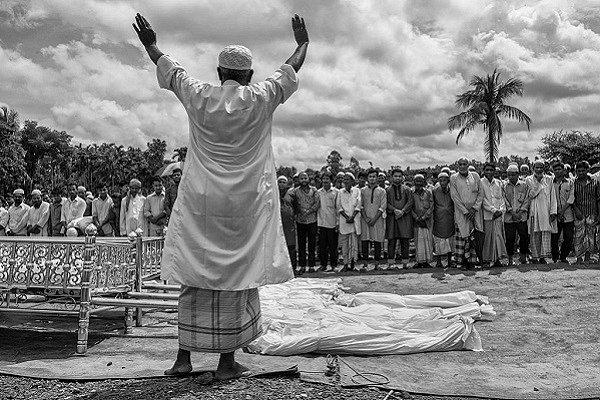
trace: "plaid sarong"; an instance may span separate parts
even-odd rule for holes
[[[436,256],[440,256],[445,255],[452,253],[451,238],[442,238],[436,237],[434,234],[433,238],[434,242],[434,249]]]
[[[589,252],[591,253],[595,251],[596,245],[595,246],[597,226],[594,223],[594,217],[588,217],[581,220],[575,219],[574,224],[574,245],[575,255],[578,257],[585,255],[585,253]]]
[[[470,238],[468,237],[463,238],[461,234],[460,230],[456,224],[455,234],[453,238],[454,252],[457,262],[460,263],[467,261],[473,263],[477,262],[477,255],[475,249],[471,249]]]
[[[246,346],[260,336],[262,332],[260,302],[257,288],[239,291],[222,291],[203,289],[182,285],[181,292],[179,298],[178,317],[179,347],[183,350],[213,353],[229,353]]]
[[[414,232],[414,240],[416,255],[416,260],[418,263],[425,262],[429,262],[433,261],[433,240],[432,231],[428,228],[415,227]]]
[[[530,245],[532,257],[537,259],[540,258],[547,258],[551,257],[551,231],[539,231],[537,232],[533,232],[530,237],[531,237]]]

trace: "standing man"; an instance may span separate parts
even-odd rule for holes
[[[138,179],[132,178],[128,186],[128,194],[121,200],[120,215],[120,235],[128,237],[133,233],[138,234],[138,229],[141,229],[142,234],[145,231],[146,223],[143,212],[145,197],[141,195],[141,183]]]
[[[484,266],[487,267],[491,265],[502,267],[501,260],[507,256],[503,223],[503,216],[506,208],[504,197],[503,188],[500,180],[495,177],[497,170],[494,164],[489,162],[484,165],[484,176],[481,180],[481,184],[483,191],[483,208],[484,228],[485,236],[483,252],[483,258]]]
[[[282,175],[277,178],[278,187],[280,199],[280,211],[283,230],[291,263],[294,270],[298,275],[302,275],[303,271],[296,269],[297,265],[296,246],[296,227],[295,216],[291,197],[289,194],[288,179]]]
[[[403,171],[399,168],[392,169],[392,182],[390,186],[386,191],[387,209],[386,232],[386,237],[388,240],[388,261],[389,269],[399,269],[396,260],[396,246],[399,241],[401,251],[400,251],[402,267],[407,269],[409,260],[409,247],[410,241],[413,237],[413,218],[411,214],[414,202],[412,192],[404,183]]]
[[[99,196],[92,201],[92,217],[94,225],[97,227],[97,236],[114,236],[113,228],[110,222],[113,205],[113,200],[108,194],[108,187],[104,184],[99,187]]]
[[[32,205],[28,211],[27,234],[30,236],[36,236],[41,237],[48,236],[48,225],[50,206],[46,201],[42,201],[42,192],[36,189],[32,191]]]
[[[599,182],[588,174],[590,164],[586,161],[580,161],[575,165],[576,179],[574,183],[574,202],[573,207],[575,215],[575,253],[578,262],[589,262],[591,254],[596,251],[596,233],[599,220],[600,196],[600,189]]]
[[[414,176],[413,204],[412,216],[414,220],[414,239],[416,255],[416,268],[422,268],[431,267],[430,262],[433,262],[433,255],[432,218],[434,210],[434,203],[433,196],[430,190],[425,187],[426,183],[425,178],[421,173]]]
[[[319,207],[317,217],[317,221],[319,232],[319,242],[320,270],[331,271],[337,269],[338,253],[338,239],[337,230],[338,220],[336,202],[337,202],[338,190],[332,186],[331,173],[325,172],[322,176],[322,187],[318,190],[319,202]]]
[[[438,176],[438,183],[432,191],[434,204],[433,223],[433,232],[434,248],[437,259],[436,267],[443,269],[442,258],[445,254],[447,257],[447,268],[451,268],[455,266],[452,261],[452,254],[451,239],[455,233],[454,212],[454,204],[451,197],[449,185],[450,179],[448,172],[441,172]]]
[[[64,199],[63,204],[61,209],[61,213],[62,233],[66,232],[68,224],[72,221],[79,218],[83,217],[86,209],[86,204],[85,200],[78,196],[77,186],[73,183],[67,184],[68,190],[68,198]]]
[[[51,195],[51,202],[49,206],[48,236],[63,236],[64,232],[63,225],[61,221],[62,207],[64,200],[62,196],[62,191],[59,186],[52,188]]]
[[[293,277],[284,237],[281,231],[281,221],[271,138],[272,115],[276,108],[287,100],[297,88],[297,73],[304,61],[308,46],[308,36],[303,19],[296,15],[291,20],[297,47],[291,57],[267,80],[252,84],[252,54],[244,46],[228,46],[219,55],[218,73],[222,86],[216,86],[191,78],[180,64],[163,54],[156,46],[156,35],[147,21],[138,13],[134,27],[151,60],[157,65],[157,74],[160,86],[173,91],[186,109],[190,122],[190,138],[177,206],[172,212],[162,260],[161,278],[174,280],[182,285],[179,301],[179,351],[173,367],[164,372],[168,375],[188,373],[192,370],[190,351],[215,352],[221,354],[215,377],[219,379],[231,379],[247,375],[247,368],[234,361],[234,352],[256,339],[261,333],[260,305],[257,287],[268,284],[285,282]]]
[[[301,172],[298,177],[299,179],[299,186],[290,191],[290,195],[292,199],[294,207],[297,227],[297,241],[298,259],[299,268],[305,272],[315,271],[316,260],[315,259],[317,228],[317,212],[319,208],[319,197],[316,187],[309,185],[309,178],[307,172]],[[307,244],[308,246],[308,267],[307,264]]]
[[[567,170],[561,161],[555,161],[552,166],[554,174],[554,186],[557,202],[557,232],[551,234],[551,248],[552,258],[554,262],[558,261],[569,264],[567,258],[573,246],[574,232],[574,222],[573,205],[575,201],[575,192],[573,180],[569,179]],[[562,233],[563,239],[562,243],[559,249],[559,239]]]
[[[378,173],[376,169],[372,168],[367,171],[367,186],[361,189],[361,253],[365,263],[362,268],[365,271],[369,253],[369,245],[373,242],[374,252],[375,268],[379,270],[379,266],[381,259],[382,247],[385,237],[385,229],[383,216],[387,205],[387,192],[379,186],[377,181]]]
[[[361,189],[367,186],[367,172],[363,170],[362,170],[358,172],[358,176],[357,177],[358,181],[357,185],[359,189]]]
[[[351,172],[346,172],[344,179],[344,187],[339,191],[337,199],[337,207],[339,215],[339,232],[342,251],[342,256],[344,264],[343,268],[339,272],[348,269],[354,270],[356,266],[356,262],[358,258],[358,239],[361,233],[360,211],[361,205],[361,192],[359,188],[354,186],[355,177]]]
[[[154,237],[160,237],[164,236],[164,228],[167,222],[164,210],[165,193],[162,180],[160,176],[154,176],[152,179],[153,194],[152,192],[145,200],[143,208],[143,215],[147,222],[145,236]]]
[[[547,264],[546,258],[551,257],[551,233],[555,228],[557,212],[557,201],[553,183],[553,177],[544,174],[545,166],[545,162],[541,159],[535,161],[533,167],[534,174],[527,177],[525,180],[529,188],[531,201],[528,224],[531,241],[530,245],[533,259],[541,264]]]
[[[182,170],[179,168],[173,168],[171,177],[174,183],[165,191],[164,202],[164,211],[167,219],[167,223],[170,216],[178,193],[179,185],[181,178],[182,174]]]
[[[472,230],[476,229],[483,232],[483,221],[481,209],[483,201],[483,191],[481,187],[481,181],[477,172],[469,170],[469,161],[467,157],[462,157],[457,161],[458,169],[458,173],[453,174],[450,179],[450,191],[452,199],[454,203],[455,213],[456,232],[454,237],[455,245],[454,253],[462,267],[468,269],[473,267],[473,264],[476,260],[476,250],[471,248],[470,237]]]
[[[8,211],[5,207],[5,203],[4,198],[0,197],[0,236],[6,236],[6,230],[8,226],[9,216]]]
[[[29,206],[23,202],[24,196],[24,190],[19,188],[13,191],[14,204],[9,207],[8,212],[9,218],[6,233],[9,236],[27,236],[27,227]]]
[[[520,264],[526,264],[529,251],[529,236],[527,224],[531,199],[529,193],[529,186],[519,177],[519,169],[517,165],[512,164],[507,167],[507,181],[504,186],[504,197],[506,205],[506,211],[504,217],[504,225],[506,241],[506,247],[508,258],[508,265],[511,266],[515,265],[514,259],[516,238],[518,232],[519,242]]]

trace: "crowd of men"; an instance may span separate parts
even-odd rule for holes
[[[152,191],[146,196],[142,196],[142,183],[134,178],[127,184],[109,194],[108,185],[101,185],[96,196],[84,187],[69,182],[65,187],[55,187],[50,191],[43,189],[33,189],[27,203],[24,190],[20,188],[0,199],[0,236],[80,236],[88,234],[111,237],[120,236],[163,236],[175,201],[182,172],[179,167],[172,170],[170,186],[165,190],[162,177],[158,176],[152,177]]]
[[[464,156],[457,163],[457,172],[445,166],[437,176],[414,175],[411,182],[405,182],[404,170],[395,167],[388,173],[372,168],[355,176],[352,172],[340,172],[333,176],[328,171],[315,178],[302,171],[291,178],[283,176],[278,177],[283,227],[292,263],[297,274],[316,271],[331,271],[430,267],[435,260],[435,267],[471,269],[530,263],[546,264],[550,261],[566,263],[573,252],[579,262],[591,262],[597,248],[600,201],[600,172],[591,173],[588,161],[577,162],[574,170],[560,161],[535,160],[532,166],[512,164],[504,171],[492,163],[484,164],[481,176]],[[414,246],[414,263],[410,258]]]

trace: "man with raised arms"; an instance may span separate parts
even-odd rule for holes
[[[297,46],[293,54],[272,76],[261,82],[250,83],[253,74],[251,51],[242,46],[228,46],[219,54],[217,71],[221,85],[217,86],[192,78],[179,63],[158,49],[154,30],[143,16],[137,13],[134,28],[152,61],[157,65],[157,76],[160,87],[172,91],[183,105],[188,115],[190,128],[188,150],[176,203],[171,213],[161,267],[161,278],[181,283],[178,314],[179,349],[175,363],[165,374],[172,375],[189,373],[192,369],[190,351],[221,353],[215,377],[219,379],[230,379],[248,375],[248,370],[234,360],[234,351],[246,346],[261,334],[261,317],[258,286],[284,282],[294,277],[282,228],[271,135],[272,116],[275,109],[292,95],[299,85],[296,74],[304,62],[309,40],[304,20],[297,15],[292,18],[292,26]]]

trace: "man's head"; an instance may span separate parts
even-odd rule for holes
[[[36,208],[39,208],[42,202],[42,195],[41,191],[36,189],[32,191],[31,196],[32,205]]]
[[[469,169],[469,159],[466,157],[460,157],[457,162],[459,175],[460,174],[464,176],[468,175]]]
[[[346,190],[350,191],[354,184],[355,179],[354,175],[350,172],[346,172],[343,179],[344,187],[345,185]]]
[[[53,203],[58,204],[62,203],[62,192],[60,188],[58,187],[54,187],[51,192],[52,196],[52,199]]]
[[[98,191],[100,199],[105,200],[107,200],[106,199],[108,195],[108,188],[106,185],[102,185],[99,187],[99,191]]]
[[[496,166],[492,163],[491,163],[487,162],[489,163],[485,163],[483,171],[484,173],[484,175],[490,182],[494,179],[494,175],[496,170]]]
[[[560,161],[554,161],[552,164],[552,169],[556,179],[560,180],[564,177],[565,171],[566,173],[564,164]]]
[[[182,170],[180,168],[177,168],[173,169],[171,177],[172,177],[173,181],[177,184],[180,182],[182,174]]]
[[[14,204],[15,206],[19,206],[22,202],[24,198],[24,193],[23,189],[18,188],[13,191]]]
[[[160,176],[156,175],[152,178],[152,186],[155,193],[155,194],[159,195],[162,193],[163,189],[163,184],[162,179]]]
[[[137,195],[141,189],[141,182],[138,180],[134,178],[129,182],[129,192],[132,197],[138,196]]]
[[[285,193],[286,189],[287,189],[288,181],[287,177],[282,175],[277,178],[278,188],[281,194]]]
[[[449,177],[448,173],[444,172],[440,172],[442,173],[438,174],[438,181],[441,187],[445,190],[448,188],[449,184]]]
[[[526,176],[530,174],[530,169],[528,165],[526,164],[522,164],[520,167],[520,171],[521,175],[522,175]]]
[[[413,179],[414,184],[415,188],[416,191],[419,192],[424,188],[425,184],[425,177],[421,174],[416,174]]]
[[[70,199],[73,200],[77,197],[78,194],[77,187],[74,183],[70,183],[67,187],[68,187],[68,194]]]
[[[309,186],[309,177],[307,173],[305,172],[300,172],[298,176],[300,186],[305,188]]]
[[[507,171],[507,175],[509,182],[513,184],[513,185],[516,184],[519,178],[519,169],[517,165],[512,164],[508,166]]]
[[[367,182],[369,186],[369,187],[373,187],[378,184],[378,171],[376,170],[377,169],[371,168],[366,172],[367,176]]]
[[[590,167],[589,163],[586,161],[580,161],[576,164],[575,168],[577,179],[584,180],[586,180],[588,176],[588,172]]]
[[[41,195],[42,201],[46,202],[50,202],[50,198],[49,191],[46,189],[42,189],[41,191]]]
[[[364,187],[367,181],[367,175],[366,171],[360,171],[358,174],[358,186],[362,188],[363,187]]]
[[[494,178],[499,179],[501,179],[502,175],[502,169],[500,167],[496,166],[494,174]]]
[[[217,73],[218,71],[219,80],[223,83],[228,80],[232,80],[237,82],[241,85],[248,85],[250,82],[253,74],[252,65],[252,55],[249,49],[243,46],[237,45],[232,45],[224,48],[219,55]]]
[[[83,186],[78,186],[77,189],[77,195],[81,198],[85,200],[86,198],[86,188]]]
[[[377,182],[379,186],[384,187],[385,187],[385,182],[387,177],[385,173],[383,172],[379,172],[377,175]]]
[[[321,180],[323,187],[325,190],[329,190],[331,187],[331,183],[332,179],[331,178],[331,174],[328,172],[326,172],[322,174]]]
[[[400,185],[403,181],[404,180],[403,171],[399,168],[394,168],[392,171],[392,184],[396,185]]]
[[[8,193],[7,195],[6,193],[6,201],[7,207],[9,207],[14,204],[14,198],[12,194]]]
[[[539,179],[542,175],[543,176],[545,168],[545,164],[544,160],[539,159],[535,161],[534,160],[533,169],[534,173]]]

